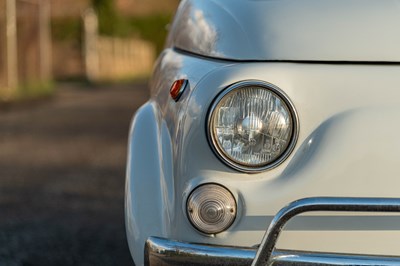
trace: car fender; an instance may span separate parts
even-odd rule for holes
[[[138,110],[132,121],[129,138],[126,182],[125,205],[125,215],[127,236],[128,244],[137,266],[143,264],[143,245],[150,234],[168,237],[167,229],[171,226],[173,214],[174,197],[173,189],[171,140],[165,122],[162,121],[158,106],[153,102],[149,101]]]

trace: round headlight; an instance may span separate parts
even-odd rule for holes
[[[276,166],[286,159],[294,147],[297,138],[298,126],[297,117],[293,106],[286,95],[279,89],[271,84],[258,81],[244,81],[230,86],[217,97],[210,111],[208,128],[211,145],[217,154],[222,160],[235,169],[247,172],[257,172],[272,168]]]
[[[187,212],[189,220],[196,229],[207,234],[214,234],[219,233],[229,228],[235,219],[237,210],[236,202],[234,196],[225,187],[211,183],[202,185],[193,190],[187,201]]]

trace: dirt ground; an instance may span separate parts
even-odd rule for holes
[[[12,107],[8,110],[0,110],[0,265],[133,265],[126,241],[123,212],[124,182],[127,138],[130,120],[134,112],[149,96],[145,83],[90,87],[67,84],[60,85],[55,96],[48,100],[32,104]]]

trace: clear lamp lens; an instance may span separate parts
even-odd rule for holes
[[[281,157],[288,148],[294,134],[294,123],[292,115],[288,105],[276,92],[270,88],[258,85],[246,85],[231,90],[221,97],[216,104],[211,114],[210,125],[210,134],[213,143],[216,149],[223,159],[237,168],[243,168],[249,170],[254,167],[259,169],[267,167]]]
[[[232,194],[225,188],[216,184],[207,184],[196,188],[189,197],[187,203],[187,212],[189,219],[195,228],[200,231],[207,234],[214,234],[219,233],[227,229],[233,222],[236,216],[236,202]]]

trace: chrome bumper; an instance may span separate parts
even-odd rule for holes
[[[275,246],[279,236],[285,225],[291,218],[302,213],[314,211],[321,211],[362,212],[400,212],[400,199],[376,198],[309,198],[296,201],[290,204],[279,212],[272,221],[258,249],[239,247],[215,246],[200,244],[194,244],[169,240],[155,237],[150,237],[147,241],[145,247],[145,265],[252,265],[256,266],[263,265],[294,265],[298,266],[311,265],[400,265],[400,257],[365,256],[346,254],[327,253],[280,250],[276,250]]]

